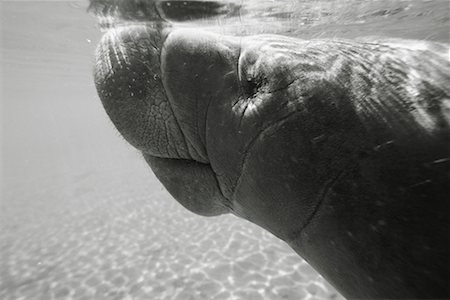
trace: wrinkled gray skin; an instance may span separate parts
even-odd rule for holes
[[[324,276],[345,296],[351,298],[447,298],[449,273],[448,248],[449,240],[448,169],[450,146],[450,71],[447,46],[411,41],[364,42],[332,40],[299,40],[280,36],[226,37],[196,30],[180,29],[155,30],[142,24],[113,28],[106,33],[98,47],[95,80],[99,95],[110,118],[127,141],[142,152],[148,164],[175,199],[191,211],[204,216],[232,213],[261,226],[286,242]]]

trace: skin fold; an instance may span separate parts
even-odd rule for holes
[[[101,40],[96,53],[95,81],[99,96],[111,120],[126,140],[142,153],[149,166],[175,199],[192,212],[207,216],[232,213],[263,227],[287,243],[348,298],[447,298],[449,274],[449,212],[448,197],[450,146],[450,68],[447,45],[415,41],[302,40],[272,35],[229,37],[192,29],[154,28],[144,25],[124,25],[109,29]]]

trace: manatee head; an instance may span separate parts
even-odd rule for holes
[[[176,200],[194,213],[207,216],[232,213],[263,227],[286,242],[346,296],[353,298],[438,297],[448,294],[448,220],[448,164],[450,155],[448,102],[450,98],[447,46],[427,43],[362,42],[343,40],[302,40],[272,35],[233,37],[198,30],[139,24],[124,24],[108,29],[99,44],[96,57],[95,81],[99,96],[112,122],[127,141],[141,152],[154,173]],[[413,246],[420,239],[420,246]]]

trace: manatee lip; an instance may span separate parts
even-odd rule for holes
[[[153,156],[144,154],[144,158],[157,177],[166,188],[169,193],[183,206],[194,213],[204,216],[213,216],[233,212],[233,207],[231,202],[223,195],[216,175],[209,164],[203,164],[192,160],[180,159],[160,158]]]
[[[227,36],[223,37],[222,36],[217,40],[218,35],[206,31],[205,39],[212,37],[214,43],[220,43],[218,44],[212,44],[213,49],[218,47],[217,51],[226,51],[229,63],[228,73],[223,74],[223,80],[233,82],[233,84],[225,84],[224,89],[230,89],[232,97],[248,97],[242,91],[243,86],[239,82],[239,74],[241,51],[242,46],[240,42],[240,38],[231,37]],[[222,197],[221,206],[227,207],[227,212],[235,213],[234,210],[234,204],[223,190],[223,179],[215,170],[208,154],[207,140],[200,132],[199,136],[200,138],[198,142],[202,142],[205,149],[205,160],[201,161],[196,159],[188,159],[195,163],[207,167],[211,172],[213,174],[215,183],[210,185],[210,188],[214,188]],[[179,30],[168,30],[168,31],[162,44],[160,54],[162,81],[165,93],[166,93],[168,101],[173,105],[170,95],[170,86],[167,85],[165,74],[163,68],[165,64],[164,62],[166,58],[162,55],[168,48],[168,40],[172,37],[176,40],[175,32],[180,33],[184,33],[184,29]],[[205,102],[206,110],[205,120],[197,120],[197,122],[207,122],[210,112],[209,108],[213,104],[214,99],[208,99],[207,104]],[[189,142],[185,133],[183,131],[183,137],[187,144]],[[172,157],[166,157],[166,159],[179,159]],[[180,121],[176,118],[179,126],[181,127]],[[189,34],[194,32],[191,30],[186,32]],[[217,96],[219,96],[221,93],[217,91]],[[199,32],[195,32],[196,36],[198,36]],[[150,154],[146,154],[155,157],[157,156]],[[228,102],[234,99],[227,99]],[[184,170],[185,172],[189,172],[189,170]],[[218,76],[222,76],[220,73]],[[225,94],[229,94],[227,91]]]

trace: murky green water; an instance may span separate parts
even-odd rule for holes
[[[334,299],[342,298],[318,274],[282,242],[248,222],[229,216],[205,218],[191,214],[175,202],[157,181],[137,152],[120,137],[105,114],[96,94],[91,74],[94,48],[101,35],[94,18],[86,13],[86,2],[12,2],[1,2],[1,156],[0,299]],[[204,29],[229,34],[279,33],[302,38],[323,38],[400,37],[449,42],[449,1],[268,1],[235,2],[242,7],[235,13],[208,19],[177,22],[176,26],[200,26]]]

